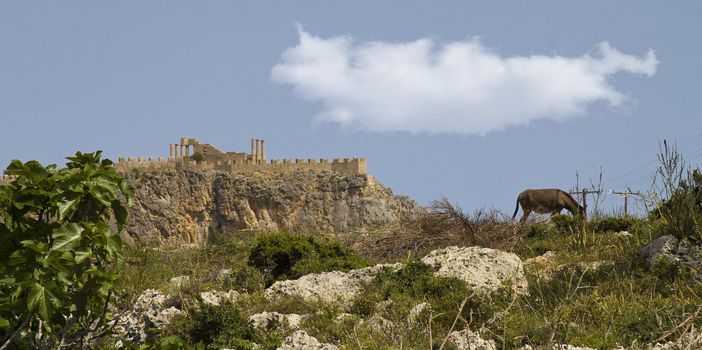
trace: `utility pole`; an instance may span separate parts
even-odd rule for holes
[[[584,220],[587,221],[587,195],[590,194],[600,194],[602,190],[590,190],[584,189],[580,191],[570,192],[570,194],[581,194],[583,199],[583,203],[582,205],[584,208]]]
[[[616,191],[612,191],[612,193],[620,195],[624,197],[624,212],[625,216],[628,216],[628,197],[634,195],[641,195],[641,193],[637,191],[638,192],[632,192],[627,190],[627,191],[618,192]]]

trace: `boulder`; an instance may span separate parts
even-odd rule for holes
[[[512,291],[517,294],[526,294],[528,290],[528,284],[524,274],[522,261],[516,254],[488,248],[478,247],[462,247],[452,246],[446,248],[434,250],[422,258],[422,262],[433,267],[436,275],[444,277],[453,277],[463,280],[477,293],[486,294],[499,290],[507,284],[511,285]]]
[[[695,245],[691,245],[688,241],[679,240],[675,237],[671,235],[665,235],[655,239],[641,249],[640,253],[649,265],[653,265],[662,261],[665,261],[676,264],[681,264],[698,270],[702,270],[702,247]]]
[[[317,339],[313,337],[308,335],[305,331],[297,331],[286,338],[281,346],[276,349],[279,350],[338,350],[338,347],[334,345],[326,343],[320,343]]]
[[[597,350],[589,347],[583,347],[566,344],[557,344],[552,347],[552,350]]]
[[[190,278],[191,277],[183,275],[185,276],[180,276],[174,277],[169,280],[169,284],[176,288],[180,288],[190,283]]]
[[[229,290],[228,292],[212,290],[213,291],[206,291],[201,293],[200,297],[204,305],[209,305],[218,306],[222,303],[227,302],[233,302],[239,297],[239,293],[233,290]]]
[[[276,300],[282,298],[299,298],[305,301],[320,301],[326,303],[337,303],[344,305],[353,299],[361,290],[363,284],[369,282],[374,279],[377,274],[384,269],[398,270],[404,265],[397,263],[395,264],[380,264],[375,266],[343,272],[336,271],[313,274],[306,275],[295,280],[278,281],[264,291],[265,295],[268,300]]]
[[[147,330],[153,328],[160,328],[166,325],[176,315],[182,314],[184,312],[168,304],[171,298],[157,290],[151,289],[147,289],[139,295],[132,308],[117,316],[117,321],[114,328],[115,333],[119,338],[124,339],[136,344],[144,343],[147,339]]]
[[[414,306],[409,312],[407,319],[410,324],[415,324],[419,321],[421,316],[425,313],[432,309],[428,302],[424,302]]]
[[[481,338],[479,334],[468,329],[465,329],[461,331],[454,331],[450,333],[447,339],[447,343],[453,346],[456,350],[496,350],[497,348],[493,340],[485,340]]]
[[[248,319],[249,322],[254,328],[268,330],[275,330],[281,328],[285,328],[291,330],[299,329],[301,321],[307,316],[296,314],[283,314],[276,312],[270,312],[264,311],[264,312],[252,315]]]

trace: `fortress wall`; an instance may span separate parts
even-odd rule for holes
[[[195,139],[187,138],[181,138],[180,144],[169,144],[169,157],[149,158],[120,157],[115,166],[120,170],[143,169],[216,169],[236,173],[259,172],[290,172],[304,170],[329,171],[336,171],[348,175],[367,175],[366,158],[310,159],[301,159],[265,160],[264,140],[251,139],[251,153],[235,152],[224,152],[212,144],[203,144]],[[199,154],[203,160],[196,161],[189,158],[193,154]]]
[[[115,163],[115,168],[120,171],[126,171],[139,168],[140,169],[149,169],[153,170],[162,169],[176,169],[176,161],[172,159],[167,159],[164,157],[147,157],[149,158],[141,157],[119,157],[117,163]]]
[[[288,173],[302,170],[329,171],[337,171],[347,175],[351,175],[366,174],[366,160],[362,158],[352,158],[350,159],[336,159],[332,160],[324,159],[290,159],[263,161],[256,162],[250,161],[205,161],[197,162],[189,161],[176,163],[178,168],[187,167],[192,167],[201,169],[208,168],[235,173],[264,172],[273,172]]]

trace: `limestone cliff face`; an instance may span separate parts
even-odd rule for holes
[[[395,196],[390,189],[376,182],[372,177],[364,175],[343,176],[338,173],[313,171],[285,173],[266,173],[232,174],[214,170],[164,170],[145,172],[137,170],[128,171],[123,175],[133,185],[136,200],[130,210],[130,216],[124,237],[128,242],[143,241],[157,241],[163,243],[201,243],[219,234],[240,230],[277,230],[342,232],[350,229],[390,223],[403,217],[417,215],[422,209],[417,203],[405,196]]]

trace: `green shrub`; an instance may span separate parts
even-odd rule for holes
[[[702,243],[702,173],[697,169],[691,173],[674,188],[670,199],[658,206],[651,214],[651,218],[658,218],[662,220],[661,234],[671,234],[680,239],[688,239],[696,243]]]
[[[376,306],[385,301],[391,301],[390,305],[381,316],[397,323],[406,322],[411,308],[423,302],[428,302],[433,312],[432,329],[436,334],[446,334],[457,314],[462,301],[467,300],[461,315],[465,320],[472,320],[474,325],[479,326],[495,315],[497,311],[504,309],[509,302],[508,293],[496,293],[490,296],[480,296],[473,294],[465,282],[455,278],[438,277],[434,275],[432,267],[418,261],[413,261],[397,271],[386,270],[377,275],[353,301],[352,311],[365,319],[378,311]]]
[[[568,234],[579,231],[581,222],[580,218],[568,215],[558,214],[551,217],[550,219],[554,226],[556,231],[563,234]]]
[[[629,216],[625,216],[623,217],[613,217],[599,218],[588,222],[588,230],[595,232],[613,232],[628,231],[637,219]]]
[[[177,336],[168,336],[154,343],[148,344],[143,344],[140,346],[127,342],[123,342],[123,345],[118,349],[123,350],[205,350],[205,347],[203,343],[199,343],[195,346],[190,346],[186,341],[181,338]]]
[[[231,348],[241,350],[247,350],[254,349],[254,342],[267,348],[275,344],[279,344],[281,340],[274,335],[254,329],[236,306],[232,303],[225,303],[218,306],[203,304],[191,309],[188,316],[175,317],[164,331],[165,335],[173,335],[184,338],[191,344],[206,344],[208,349],[214,349]]]
[[[545,225],[538,223],[528,226],[527,231],[526,229],[525,237],[530,238],[542,238],[546,237],[548,233],[548,229]]]
[[[259,269],[264,276],[267,286],[278,280],[294,279],[310,273],[338,270],[345,271],[369,265],[366,261],[338,243],[322,241],[311,236],[287,233],[274,233],[260,236],[256,239],[255,245],[250,249],[249,264]]]

